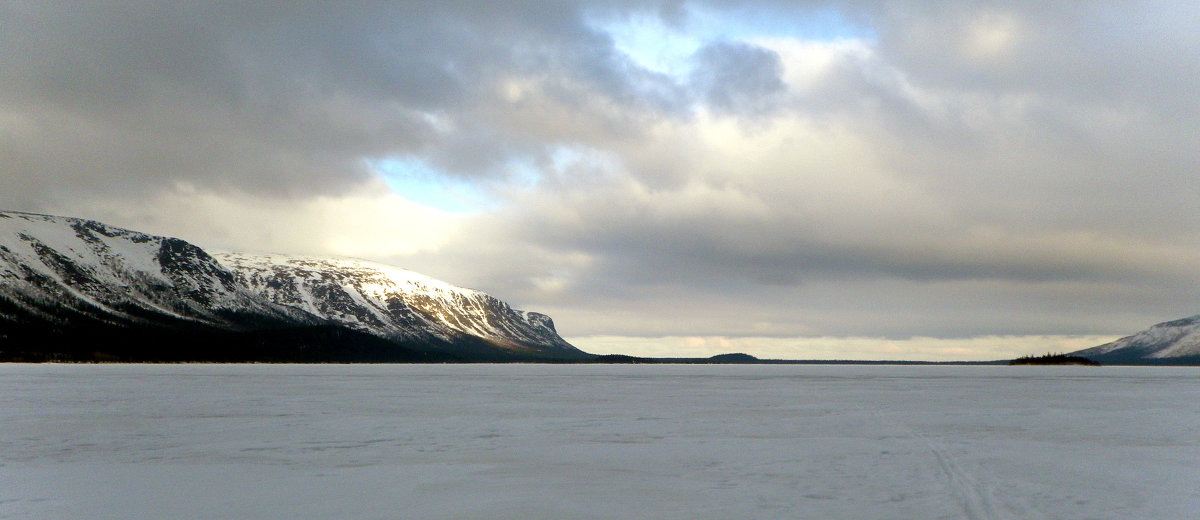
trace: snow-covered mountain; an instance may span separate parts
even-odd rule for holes
[[[377,336],[395,340],[456,342],[468,338],[477,338],[499,347],[512,350],[548,353],[571,353],[578,352],[558,335],[550,318],[542,314],[515,310],[506,303],[480,291],[462,288],[410,271],[354,259],[313,258],[226,252],[215,252],[214,256],[224,265],[231,268],[239,285],[248,287],[271,302],[303,310],[310,314]]]
[[[307,360],[443,360],[570,359],[588,356],[559,338],[548,316],[516,310],[496,298],[406,271],[361,261],[227,253],[215,256],[183,240],[140,233],[85,219],[0,211],[0,352],[59,353],[64,359],[109,354],[124,359],[294,360]]]
[[[1200,364],[1200,315],[1158,324],[1146,330],[1106,344],[1072,353],[1101,363],[1132,364]]]
[[[0,312],[0,317],[16,318],[22,313],[67,325],[65,316],[81,315],[116,324],[137,325],[182,321],[234,329],[239,328],[239,314],[312,324],[319,322],[305,313],[270,303],[236,283],[233,274],[200,248],[178,239],[148,235],[82,219],[8,212],[0,212],[0,295],[9,300],[8,308]]]

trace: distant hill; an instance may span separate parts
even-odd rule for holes
[[[746,364],[767,363],[751,355],[742,353],[732,353],[728,354],[721,354],[706,358],[654,358],[640,357],[618,354],[612,354],[596,356],[588,361],[594,363],[617,364],[734,364]]]
[[[1105,364],[1160,365],[1200,365],[1200,315],[1157,324],[1143,331],[1103,345],[1070,353],[1070,355],[1084,357]]]
[[[727,354],[720,354],[707,358],[708,362],[715,363],[735,364],[742,363],[760,363],[759,359],[751,355],[743,353],[729,353]]]

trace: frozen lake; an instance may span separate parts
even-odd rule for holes
[[[1200,368],[1109,367],[507,365],[0,365],[0,519],[780,519],[1195,519],[1200,505]]]

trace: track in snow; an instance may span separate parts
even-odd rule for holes
[[[995,504],[995,500],[989,488],[982,484],[960,466],[955,459],[942,444],[924,435],[903,423],[887,417],[881,412],[875,410],[874,415],[882,422],[904,432],[906,436],[917,441],[935,457],[939,468],[945,477],[948,485],[962,506],[968,520],[999,520],[1010,516],[1000,515]]]

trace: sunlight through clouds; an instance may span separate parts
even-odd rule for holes
[[[106,3],[0,3],[0,93],[0,208],[90,218],[217,247],[308,254],[346,254],[396,264],[552,314],[563,336],[590,338],[847,338],[848,348],[871,353],[894,347],[933,357],[960,354],[945,344],[900,340],[872,343],[861,338],[1101,337],[1196,312],[1200,167],[1200,102],[1194,92],[1200,64],[1199,8],[1156,0],[1131,5],[988,3],[635,1],[496,2],[468,1],[281,5],[161,1],[114,9]],[[802,358],[831,352],[815,342],[771,343]],[[1008,348],[960,342],[989,355]]]
[[[451,242],[464,223],[463,216],[416,203],[394,194],[385,186],[377,185],[338,197],[319,197],[297,201],[283,199],[266,201],[244,195],[231,197],[183,184],[173,191],[145,201],[136,207],[124,207],[95,202],[83,209],[109,215],[106,219],[122,225],[140,220],[139,229],[151,233],[168,233],[183,236],[202,247],[272,253],[290,253],[321,256],[343,256],[359,258],[375,258],[392,255],[408,255],[438,250]],[[204,219],[193,218],[199,214],[205,215]]]

